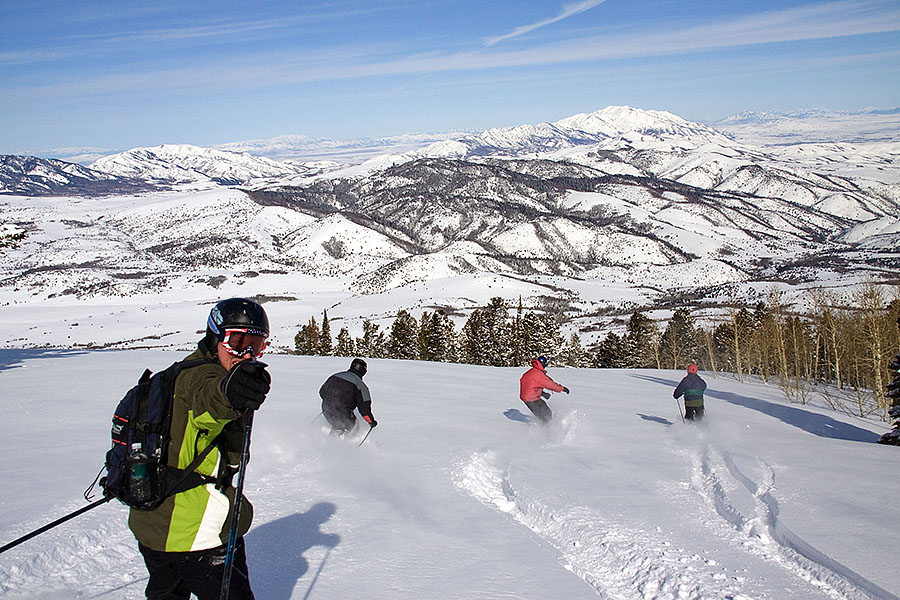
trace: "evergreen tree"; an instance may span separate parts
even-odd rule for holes
[[[882,435],[879,440],[880,443],[900,446],[900,353],[898,353],[888,368],[888,372],[892,374],[892,381],[887,384],[887,391],[886,396],[891,399],[891,406],[888,414],[894,421],[892,430]],[[898,329],[900,327],[900,316],[897,320]]]
[[[423,312],[420,323],[418,341],[420,359],[436,362],[452,362],[456,360],[456,335],[453,321],[441,310],[437,310],[433,313]]]
[[[629,319],[626,333],[623,340],[623,354],[621,361],[623,368],[659,368],[658,362],[659,328],[655,321],[640,312],[634,312]]]
[[[431,314],[427,311],[423,311],[419,321],[419,328],[416,342],[418,354],[420,360],[436,362],[434,355],[435,354],[429,343],[431,338],[434,325]]]
[[[508,321],[508,308],[503,298],[494,296],[484,311],[483,315],[485,355],[485,364],[493,366],[509,366],[510,354],[510,343]]]
[[[529,361],[535,357],[542,355],[552,360],[560,354],[565,341],[554,318],[550,315],[546,314],[539,315],[530,311],[522,317],[522,326],[525,355]]]
[[[475,309],[466,321],[460,332],[459,341],[459,346],[460,352],[459,359],[466,364],[476,364],[481,365],[488,364],[488,354],[483,340],[487,337],[484,321],[484,311],[481,309]]]
[[[377,358],[384,357],[386,344],[384,332],[379,332],[380,326],[366,319],[363,324],[363,336],[356,339],[356,344],[357,354],[362,357]]]
[[[562,352],[562,358],[565,365],[577,368],[587,368],[592,366],[592,357],[581,345],[580,337],[576,333],[572,333]]]
[[[301,327],[300,331],[295,336],[295,353],[303,355],[317,355],[320,347],[320,331],[314,316],[312,317],[307,325]]]
[[[736,373],[739,381],[743,381],[743,377],[748,367],[748,363],[752,334],[755,328],[752,314],[745,308],[737,309],[733,306],[729,310],[730,321],[719,324],[712,333],[712,341],[722,370]]]
[[[444,362],[457,362],[459,359],[458,337],[455,330],[455,323],[446,313],[441,310],[436,312],[433,318],[435,325],[435,330],[436,342],[432,345],[439,350],[438,355],[440,360]]]
[[[624,357],[626,352],[624,339],[611,331],[599,345],[596,355],[596,366],[599,368],[622,368],[624,365]]]
[[[337,344],[333,353],[336,356],[349,357],[356,356],[356,349],[354,341],[350,333],[346,327],[343,327],[339,332],[337,338]]]
[[[333,344],[331,335],[330,324],[327,313],[327,310],[324,310],[319,343],[319,354],[323,356],[331,356],[334,352]]]
[[[687,308],[678,308],[674,313],[660,339],[661,357],[661,367],[663,368],[679,370],[685,368],[688,363],[695,362],[699,365],[702,354],[698,346],[693,318]]]
[[[509,343],[510,351],[509,360],[510,366],[528,366],[530,362],[530,358],[525,351],[526,345],[526,341],[523,326],[523,302],[520,294],[515,317],[510,323],[509,330]]]
[[[418,345],[418,339],[419,327],[414,317],[407,310],[400,310],[397,315],[392,324],[387,344],[387,356],[390,358],[414,360],[419,358]]]

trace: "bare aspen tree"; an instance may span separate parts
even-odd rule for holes
[[[838,326],[836,321],[833,298],[823,290],[813,290],[813,302],[817,312],[817,330],[825,345],[825,360],[833,378],[835,384],[838,389],[843,388],[842,363],[842,350],[838,340]]]
[[[716,378],[718,377],[718,372],[716,354],[713,343],[713,338],[712,331],[708,331],[704,329],[698,329],[698,335],[702,336],[708,359],[708,367],[713,373]]]
[[[732,333],[734,363],[735,365],[738,381],[743,382],[742,344],[741,343],[742,336],[741,325],[739,321],[740,312],[737,308],[736,303],[733,301],[729,307],[729,314]]]
[[[874,393],[875,402],[886,417],[888,407],[884,388],[885,344],[889,336],[886,318],[887,313],[882,290],[872,282],[868,280],[854,296],[855,301],[861,312],[860,335],[861,335],[862,355],[859,362],[867,369],[871,369],[871,380],[864,383],[869,383]]]
[[[769,324],[767,337],[774,350],[776,367],[780,381],[780,385],[790,402],[795,402],[795,394],[791,384],[792,380],[788,365],[785,330],[785,308],[782,301],[783,291],[773,287],[768,294]]]

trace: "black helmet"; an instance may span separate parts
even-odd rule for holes
[[[537,361],[544,367],[546,367],[548,363],[548,360],[545,356],[541,355],[536,358]]]
[[[363,359],[359,358],[355,358],[352,362],[349,371],[356,374],[361,378],[366,374],[367,370],[367,363]]]
[[[207,326],[207,334],[216,337],[220,342],[224,339],[226,329],[240,328],[246,329],[251,333],[267,336],[269,335],[269,324],[267,316],[261,305],[251,300],[243,298],[232,298],[218,302],[212,309],[209,316]]]

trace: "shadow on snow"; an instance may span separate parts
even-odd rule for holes
[[[728,392],[722,392],[714,390],[708,388],[704,394],[708,397],[723,400],[732,404],[755,410],[812,434],[821,437],[868,443],[877,443],[879,435],[871,431],[819,414],[794,406],[790,406]],[[644,375],[632,375],[632,377],[661,384],[673,389],[678,385],[678,381]],[[672,395],[670,390],[667,395]]]
[[[534,420],[532,417],[521,412],[518,409],[512,408],[504,411],[504,416],[511,420],[526,423],[530,423]]]
[[[77,350],[54,348],[35,348],[33,349],[0,349],[0,371],[16,368],[20,368],[26,360],[44,358],[54,358],[81,355],[86,353],[86,350]]]
[[[272,521],[251,530],[245,537],[248,565],[252,586],[258,590],[257,596],[272,600],[289,600],[297,584],[310,568],[308,560],[302,555],[313,547],[322,546],[328,548],[308,586],[303,598],[309,598],[321,573],[325,567],[331,552],[341,541],[340,535],[323,533],[320,528],[336,511],[336,505],[328,502],[320,502],[311,507],[308,512],[295,514]]]

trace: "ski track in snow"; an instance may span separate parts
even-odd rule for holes
[[[701,429],[699,447],[693,458],[692,485],[728,526],[740,534],[731,540],[755,555],[773,562],[816,587],[830,597],[838,599],[851,598],[873,598],[889,600],[899,600],[896,596],[876,585],[820,551],[789,529],[780,518],[779,504],[775,496],[775,470],[768,464],[757,458],[764,473],[761,481],[755,481],[743,472],[729,453],[706,439]],[[735,481],[752,496],[752,514],[748,516],[736,507],[735,491],[729,496],[727,485]]]
[[[658,527],[655,531],[624,526],[587,507],[573,506],[556,510],[538,500],[519,493],[510,479],[510,463],[493,450],[487,449],[474,453],[455,468],[454,485],[484,504],[505,513],[555,548],[561,555],[563,566],[594,588],[600,597],[617,599],[704,598],[748,600],[757,596],[747,590],[754,587],[743,576],[727,573],[715,560],[692,553],[672,543]],[[898,600],[895,596],[824,554],[795,534],[781,521],[775,492],[775,470],[760,460],[765,473],[762,481],[756,482],[744,474],[726,451],[718,449],[701,435],[699,449],[693,451],[691,493],[700,495],[720,519],[710,525],[729,545],[775,564],[828,597],[847,600],[865,599]],[[752,496],[752,513],[748,516],[735,507],[727,488],[745,488]],[[572,423],[564,422],[563,442],[573,435]]]
[[[109,514],[110,506],[100,506],[93,517],[98,524],[88,533],[70,534],[64,527],[45,533],[45,544],[37,551],[37,546],[25,544],[11,551],[20,553],[21,559],[7,560],[0,567],[0,595],[5,599],[53,599],[142,597],[147,577],[133,538],[121,513]],[[107,511],[106,516],[98,515],[101,511]],[[52,542],[46,544],[46,538],[53,538]]]
[[[509,471],[498,464],[497,454],[492,451],[475,452],[457,471],[455,481],[458,486],[485,504],[502,511],[549,543],[561,553],[564,566],[594,588],[600,597],[653,599],[660,598],[700,598],[714,588],[716,597],[743,600],[750,598],[740,594],[741,583],[731,580],[716,567],[716,562],[697,555],[688,555],[658,532],[626,528],[605,518],[594,510],[584,507],[574,507],[561,511],[554,511],[539,501],[523,497],[516,492],[509,480]]]

